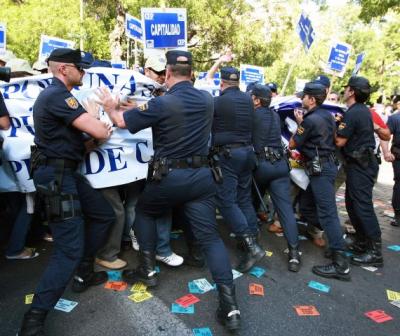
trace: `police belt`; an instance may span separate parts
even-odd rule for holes
[[[225,151],[223,150],[230,149],[234,149],[248,146],[251,144],[247,142],[240,142],[238,143],[227,144],[221,145],[214,145],[213,148],[215,150],[218,152]]]
[[[264,147],[263,151],[260,153],[261,152],[256,153],[258,159],[262,160],[273,161],[277,161],[283,158],[283,150],[272,147]]]
[[[166,164],[169,170],[170,169],[181,169],[194,168],[209,167],[209,161],[207,156],[194,156],[190,157],[181,159],[166,159]]]
[[[327,156],[321,156],[320,155],[319,160],[321,164],[323,163],[330,162],[334,162],[336,161],[336,157],[335,154],[332,153]],[[311,159],[307,160],[309,159],[305,160],[305,164],[306,163],[313,160],[314,159]]]
[[[43,165],[52,166],[58,166],[58,165],[63,163],[63,167],[65,168],[69,168],[70,169],[75,170],[78,168],[79,162],[74,160],[66,159],[60,159],[46,158],[43,163]]]

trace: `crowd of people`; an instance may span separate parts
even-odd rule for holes
[[[0,66],[10,66],[12,78],[50,72],[53,77],[52,83],[40,93],[33,106],[35,134],[31,157],[31,167],[36,193],[2,193],[2,205],[7,204],[6,220],[14,223],[5,254],[7,259],[31,259],[39,256],[36,251],[25,246],[31,222],[36,222],[40,236],[54,243],[53,253],[36,289],[32,304],[23,319],[19,335],[43,335],[45,316],[55,305],[72,278],[72,291],[81,292],[108,280],[107,272],[94,270],[94,263],[108,269],[123,269],[122,278],[129,283],[142,282],[151,288],[160,281],[154,267],[157,260],[175,268],[184,264],[196,267],[207,265],[216,284],[219,297],[218,320],[230,330],[240,329],[240,315],[231,268],[246,273],[265,256],[265,250],[260,243],[260,223],[270,217],[270,232],[283,232],[288,246],[288,271],[299,272],[302,263],[299,247],[299,222],[307,223],[307,230],[316,245],[326,248],[325,255],[332,260],[324,265],[315,265],[311,271],[319,276],[347,281],[351,280],[350,265],[383,267],[381,232],[373,206],[372,192],[379,168],[376,142],[380,142],[385,161],[393,162],[395,181],[393,195],[394,225],[400,225],[400,114],[394,113],[388,118],[387,127],[378,122],[367,103],[372,92],[368,79],[360,76],[351,77],[344,86],[343,94],[332,92],[329,78],[322,75],[307,83],[302,91],[296,93],[303,107],[294,111],[297,128],[286,146],[282,141],[282,121],[280,115],[270,107],[272,99],[278,95],[278,85],[272,82],[267,84],[251,83],[243,93],[239,88],[240,72],[236,67],[222,65],[233,60],[230,54],[223,55],[211,68],[204,82],[213,81],[215,72],[220,71],[220,94],[216,97],[193,86],[193,60],[190,52],[172,50],[163,55],[149,57],[144,65],[144,75],[161,85],[163,89],[154,91],[154,97],[141,106],[133,100],[120,101],[104,87],[97,91],[98,101],[81,104],[71,93],[73,88],[81,85],[85,70],[93,66],[110,66],[108,62],[95,60],[92,56],[73,49],[62,48],[53,50],[45,64],[37,62],[33,67],[9,53],[0,57]],[[107,141],[115,128],[125,128],[133,133],[152,127],[154,155],[149,163],[148,179],[108,188],[94,189],[77,169],[85,154]],[[217,212],[237,241],[238,264],[232,267],[227,251],[218,231],[216,216]],[[346,235],[339,221],[335,198],[336,190],[346,180],[346,209],[355,234]],[[295,187],[290,178],[291,163],[293,159],[300,163],[310,179],[306,190]],[[181,256],[173,252],[170,245],[171,226],[183,229],[187,247],[187,255]],[[138,252],[139,266],[135,269],[125,269],[128,263],[121,256],[121,249],[131,247]],[[0,94],[0,129],[7,129],[11,124],[3,98]],[[343,115],[333,115],[323,104],[328,101],[332,104],[344,103],[348,108]],[[99,105],[105,111],[112,123],[99,120]],[[46,209],[44,218],[35,212],[41,204]],[[266,192],[272,200],[272,207],[265,204]],[[346,254],[349,250],[354,253],[350,260]],[[387,144],[393,134],[391,150]],[[400,104],[397,96],[393,103]]]

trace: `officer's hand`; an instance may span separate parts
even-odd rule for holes
[[[120,105],[119,98],[120,97],[113,97],[113,96],[109,90],[105,87],[100,87],[96,92],[96,94],[99,100],[98,103],[102,105],[105,112],[110,113],[119,110]]]
[[[120,110],[122,111],[126,111],[137,107],[138,106],[136,101],[131,100],[129,101],[124,101],[120,103]]]
[[[87,112],[92,116],[97,119],[100,119],[99,113],[99,109],[100,107],[94,100],[89,98],[85,101],[82,102],[82,104],[86,111]]]
[[[294,109],[294,114],[297,124],[300,125],[302,123],[303,119],[303,111],[300,109]]]
[[[105,126],[107,129],[107,139],[110,138],[113,132],[112,126],[113,127],[112,123],[107,121],[101,121]]]
[[[393,154],[389,152],[390,153],[386,153],[384,156],[385,161],[390,162],[396,161],[395,160],[395,158]]]

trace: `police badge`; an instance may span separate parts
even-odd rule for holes
[[[79,106],[79,104],[75,97],[68,97],[70,98],[66,98],[65,101],[70,108],[73,109],[77,109]]]

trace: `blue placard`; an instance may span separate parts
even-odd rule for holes
[[[122,69],[126,69],[127,68],[126,63],[125,61],[111,61],[113,60],[110,61],[112,68]]]
[[[365,53],[364,52],[359,54],[358,53],[356,60],[356,62],[352,75],[357,75],[360,70],[362,63],[365,57]]]
[[[60,48],[73,48],[75,42],[62,39],[55,37],[51,37],[44,35],[41,36],[41,41],[39,55],[39,59],[43,61],[48,57],[53,50]]]
[[[5,51],[6,47],[6,26],[2,24],[0,24],[0,52],[3,51]]]
[[[240,81],[242,85],[243,83],[246,87],[251,83],[258,83],[263,84],[264,82],[264,70],[263,68],[249,65],[241,65],[240,74]]]
[[[301,14],[297,27],[297,31],[305,49],[307,51],[309,50],[315,38],[315,34],[310,20],[308,17],[303,14]]]
[[[127,37],[138,41],[142,42],[143,34],[142,25],[141,20],[138,19],[128,14],[126,14],[125,19],[125,29]]]
[[[351,47],[347,44],[341,43],[337,43],[333,45],[332,46],[328,61],[328,65],[329,69],[340,73],[344,72],[345,68],[346,65],[349,58],[350,52]]]
[[[186,9],[174,9],[142,8],[142,14],[145,48],[187,48],[186,35]]]

